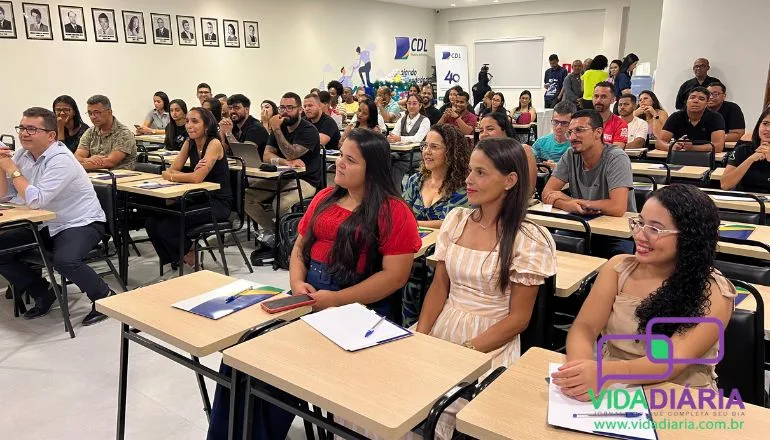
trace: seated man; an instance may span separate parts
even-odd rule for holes
[[[87,114],[94,125],[84,133],[75,154],[76,158],[86,170],[101,169],[121,169],[134,170],[136,161],[137,149],[133,133],[113,116],[110,101],[105,95],[95,95],[87,100]]]
[[[256,145],[259,151],[260,157],[263,157],[268,138],[268,132],[257,119],[250,115],[250,99],[241,94],[234,94],[227,99],[227,103],[230,113],[230,119],[223,118],[220,122],[220,132],[223,136],[228,146],[232,143],[251,143]]]
[[[422,86],[420,95],[425,115],[429,118],[431,126],[437,124],[442,115],[442,114],[435,106],[433,92],[433,88],[431,84],[426,84]]]
[[[400,115],[400,108],[396,99],[393,99],[390,88],[386,86],[382,86],[377,91],[377,95],[375,99],[375,104],[377,105],[378,111],[386,123],[396,122]]]
[[[344,87],[342,97],[344,109],[345,109],[346,115],[350,115],[355,114],[358,110],[358,102],[355,98],[350,87]]]
[[[718,113],[706,109],[709,93],[707,89],[702,87],[696,87],[689,92],[686,102],[686,109],[673,112],[666,121],[656,141],[656,149],[666,151],[670,148],[669,142],[673,139],[678,140],[672,147],[678,151],[711,151],[712,147],[708,143],[713,143],[715,152],[722,152],[724,148],[725,136],[725,124],[722,116]]]
[[[473,112],[468,110],[469,93],[463,91],[457,93],[456,97],[451,106],[446,109],[437,123],[445,123],[453,125],[459,129],[463,135],[473,135],[478,122],[476,116]]]
[[[22,147],[14,152],[4,147],[0,147],[0,167],[7,177],[0,177],[0,200],[24,205],[29,208],[53,211],[56,215],[55,219],[42,224],[40,235],[43,246],[53,254],[52,261],[54,268],[88,295],[92,302],[114,293],[96,272],[83,262],[83,258],[101,241],[105,233],[105,216],[93,187],[86,173],[66,146],[57,140],[57,121],[54,113],[46,109],[35,107],[25,111],[17,129]],[[42,278],[39,269],[34,270],[18,258],[18,254],[0,254],[0,274],[19,290],[25,290],[35,299],[35,306],[25,313],[25,319],[33,319],[47,314],[56,298],[48,282]],[[0,250],[35,242],[33,233],[25,228],[5,232],[0,240]],[[86,326],[104,320],[106,316],[96,311],[94,304],[82,323]]]
[[[573,114],[577,111],[576,106],[573,102],[565,101],[561,101],[554,106],[552,118],[552,126],[553,132],[538,138],[532,147],[533,152],[537,160],[544,163],[552,169],[556,167],[556,164],[570,147],[570,143],[566,134]]]
[[[272,116],[269,123],[271,132],[263,158],[263,162],[281,166],[305,167],[306,171],[302,174],[300,182],[303,198],[312,197],[320,185],[324,167],[320,153],[320,139],[318,131],[311,123],[300,117],[302,100],[296,93],[288,92],[280,99],[279,114]],[[266,212],[261,203],[274,197],[277,189],[277,180],[260,179],[246,191],[246,212],[268,235],[275,232],[275,215],[281,216],[289,212],[292,206],[301,201],[297,191],[280,192],[280,212],[276,212],[276,201],[273,202],[274,213]],[[261,258],[268,249],[266,245],[258,243],[257,248],[252,254],[252,261]],[[288,182],[284,181],[282,190],[296,188],[296,181],[291,178]]]
[[[633,148],[644,148],[647,140],[649,129],[648,123],[644,120],[635,116],[634,113],[637,107],[637,99],[635,95],[631,94],[623,94],[618,100],[618,111],[620,118],[627,123],[627,138],[626,149]]]
[[[614,85],[606,80],[595,85],[592,101],[594,109],[601,115],[603,122],[603,142],[620,148],[625,149],[627,141],[627,135],[628,127],[626,122],[617,115],[612,112],[612,103],[616,100]]]
[[[726,85],[717,82],[708,86],[709,96],[707,107],[710,110],[719,113],[723,117],[725,125],[725,142],[736,142],[741,139],[745,132],[745,118],[739,105],[732,102],[726,101]]]
[[[630,159],[623,151],[603,142],[603,120],[596,110],[581,110],[573,114],[567,133],[572,147],[562,157],[543,191],[542,202],[577,215],[605,215],[619,217],[628,212],[636,212],[636,208]],[[633,253],[633,242],[629,241],[597,236],[593,243],[594,253],[611,256],[620,253]],[[569,183],[570,197],[561,191]]]
[[[320,141],[320,145],[328,149],[337,149],[339,145],[339,141],[341,136],[336,122],[329,115],[322,111],[322,107],[319,96],[315,94],[309,94],[304,97],[303,107],[305,115],[308,121],[312,123],[319,132]]]

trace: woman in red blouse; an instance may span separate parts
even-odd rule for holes
[[[415,218],[394,187],[390,175],[390,151],[388,142],[382,135],[363,129],[353,129],[340,148],[340,158],[336,160],[335,187],[324,189],[315,196],[299,225],[299,235],[295,244],[290,262],[290,279],[292,292],[296,294],[309,294],[316,299],[315,310],[357,302],[364,304],[386,316],[392,315],[388,297],[403,286],[408,279],[413,262],[414,254],[422,247]]]

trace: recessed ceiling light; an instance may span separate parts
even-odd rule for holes
[[[457,5],[453,3],[449,5],[452,7],[455,7]]]
[[[493,0],[493,3],[497,3],[500,1],[498,0]]]

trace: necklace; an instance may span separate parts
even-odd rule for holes
[[[470,218],[475,222],[484,230],[488,229],[491,226],[495,223],[494,221],[487,225],[486,226],[481,223],[480,218],[478,220],[472,217]]]

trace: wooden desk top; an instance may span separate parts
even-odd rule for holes
[[[404,152],[408,152],[420,148],[420,143],[412,142],[413,143],[397,144],[390,144],[390,147],[391,151]]]
[[[707,173],[711,170],[707,167],[689,166],[685,166],[678,170],[671,170],[670,176],[673,177],[691,179],[702,179],[706,173]],[[657,168],[655,164],[642,163],[638,162],[631,162],[632,172],[636,174],[655,176],[665,176],[667,171],[663,168]]]
[[[150,180],[159,178],[160,176],[156,174],[125,170],[115,170],[111,172],[115,175],[117,185],[118,184],[132,182],[140,180]],[[102,179],[99,177],[105,177],[109,175],[105,173],[88,173],[89,178],[93,184],[102,184],[106,185],[111,183],[111,179]]]
[[[298,321],[223,351],[223,361],[234,368],[278,388],[388,439],[399,439],[426,418],[434,402],[454,386],[462,382],[474,381],[489,369],[491,364],[491,356],[436,338],[417,333],[410,337],[356,352],[346,352],[304,322]]]
[[[649,158],[662,159],[666,159],[669,153],[666,151],[654,149],[647,152],[647,157]],[[715,153],[715,160],[719,162],[723,160],[727,153],[725,151],[721,152]]]
[[[581,283],[594,272],[599,270],[607,261],[606,259],[560,251],[557,252],[556,296],[561,297],[567,297],[574,293],[579,288]],[[427,257],[428,264],[434,267],[437,262],[435,255]]]
[[[273,172],[262,171],[258,168],[254,167],[246,167],[246,177],[252,177],[266,179],[273,179],[278,177],[285,170],[281,170]],[[298,173],[303,173],[307,170],[304,168],[293,168]],[[240,168],[239,166],[231,166],[230,169],[236,170]]]
[[[646,148],[628,148],[624,150],[629,157],[633,158],[637,158],[642,156],[649,150]]]
[[[173,303],[199,295],[232,282],[237,279],[220,274],[204,270],[96,301],[97,310],[123,323],[127,324],[191,354],[202,357],[232,346],[249,329],[275,318],[290,320],[310,312],[309,306],[271,315],[267,313],[258,305],[241,310],[218,320],[214,320],[172,307]]]
[[[719,241],[717,245],[718,252],[722,252],[728,254],[744,256],[766,260],[770,260],[770,253],[761,248]],[[756,225],[747,225],[756,228],[747,239],[766,243],[770,243],[770,226]],[[722,224],[743,224],[738,222],[729,222],[723,221]]]
[[[135,135],[134,137],[136,141],[138,141],[156,144],[164,144],[165,140],[165,135]]]
[[[717,181],[721,180],[724,174],[726,168],[722,167],[719,167],[712,171],[710,178]]]
[[[483,440],[515,439],[520,440],[571,440],[600,438],[590,434],[571,431],[551,426],[547,424],[548,404],[548,384],[544,379],[547,375],[549,362],[565,362],[565,355],[539,348],[531,348],[512,366],[457,414],[457,429],[461,432]],[[770,428],[770,409],[747,404],[743,415],[732,419],[744,421],[744,428],[730,435],[724,430],[657,429],[658,440],[722,440],[726,438],[765,439]],[[653,420],[684,421],[706,421],[726,420],[730,427],[730,416],[715,416],[706,409],[705,414],[686,413],[686,409],[676,410],[666,409],[652,410]],[[654,388],[683,388],[670,383],[655,384]],[[649,399],[649,389],[645,388]]]
[[[765,339],[770,341],[770,287],[756,284],[752,284],[759,292],[764,302],[764,317]],[[756,311],[756,302],[752,295],[749,295],[735,307],[742,310]]]
[[[725,150],[731,150],[735,149],[737,142],[731,141],[733,142],[727,141],[726,141],[724,146]]]
[[[196,189],[203,189],[209,191],[218,190],[221,185],[209,182],[193,183],[184,183],[177,185],[161,188],[151,189],[139,188],[140,185],[150,182],[172,183],[154,174],[154,178],[145,180],[141,180],[117,184],[118,191],[121,191],[165,199],[181,197],[185,192]]]
[[[37,223],[49,221],[56,218],[56,214],[51,211],[30,209],[22,205],[12,205],[15,207],[8,209],[0,210],[0,224],[3,224],[21,220],[28,220]],[[11,203],[3,203],[7,205]]]
[[[631,234],[628,223],[628,218],[638,216],[638,213],[626,213],[623,217],[601,216],[588,221],[587,223],[591,226],[592,234],[596,234],[622,238],[630,238]],[[573,221],[562,219],[528,214],[527,218],[541,226],[558,228],[577,231],[583,231],[582,225]],[[531,210],[543,210],[543,204],[538,204],[529,208]],[[563,213],[563,211],[553,208],[551,212],[558,212]]]

